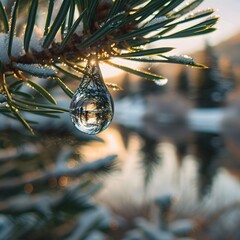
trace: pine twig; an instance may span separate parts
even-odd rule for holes
[[[30,175],[34,177],[22,176],[21,178],[17,177],[18,178],[5,179],[1,181],[0,186],[0,192],[9,191],[14,191],[15,189],[22,188],[27,184],[40,184],[48,182],[49,179],[54,178],[58,179],[62,176],[73,177],[82,176],[83,174],[92,173],[92,172],[96,173],[111,166],[116,157],[116,155],[110,155],[110,156],[97,160],[93,162],[86,163],[82,163],[79,167],[73,168],[74,169],[64,167],[60,168],[56,166],[53,170],[49,170],[41,173],[32,174]],[[69,151],[63,150],[59,155],[59,159],[57,159],[57,162],[67,161],[66,160],[71,153],[70,149]]]

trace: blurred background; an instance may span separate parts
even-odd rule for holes
[[[168,78],[168,83],[163,86],[157,86],[153,83],[127,75],[114,75],[116,71],[103,68],[106,77],[111,74],[107,81],[118,81],[125,91],[116,93],[114,124],[107,130],[98,136],[103,138],[105,142],[83,147],[83,151],[89,152],[91,148],[98,149],[98,154],[117,153],[121,162],[121,171],[112,176],[110,181],[106,183],[101,199],[120,211],[128,206],[126,211],[129,215],[129,201],[134,206],[148,202],[160,195],[170,194],[175,200],[173,213],[185,216],[190,214],[195,219],[211,212],[215,217],[207,223],[208,227],[204,228],[203,236],[199,236],[195,239],[236,239],[240,237],[238,227],[240,223],[239,207],[240,195],[239,175],[240,165],[240,130],[239,126],[240,100],[239,84],[240,76],[240,23],[238,15],[240,8],[240,2],[236,0],[226,1],[209,0],[204,2],[199,9],[210,8],[216,9],[216,13],[220,18],[217,31],[208,35],[182,39],[158,42],[156,46],[172,46],[177,48],[171,53],[192,55],[197,62],[207,65],[210,69],[202,70],[176,65],[145,65],[141,67],[163,74]],[[220,213],[217,218],[213,213]],[[94,158],[91,153],[90,159]],[[228,226],[227,222],[232,222]]]
[[[135,65],[139,68],[148,69],[166,76],[168,80],[165,85],[159,86],[152,82],[118,71],[107,66],[101,65],[105,81],[119,84],[124,90],[112,92],[115,105],[115,114],[112,125],[108,129],[96,136],[83,135],[73,128],[68,115],[64,115],[59,119],[36,118],[40,124],[36,125],[37,136],[30,136],[14,122],[1,118],[0,148],[0,191],[1,195],[0,212],[0,229],[3,239],[142,239],[217,239],[240,239],[240,111],[240,23],[239,18],[240,2],[236,0],[223,1],[215,0],[206,0],[198,9],[215,8],[220,18],[216,32],[207,35],[178,40],[169,40],[156,43],[158,47],[176,47],[172,54],[180,54],[193,56],[196,62],[206,65],[208,69],[198,69],[174,64],[150,65]],[[99,173],[92,168],[88,170],[91,174],[82,177],[82,173],[68,172],[64,168],[71,169],[91,163],[97,159],[102,159],[117,153],[116,162]],[[86,205],[84,198],[94,195],[95,209],[102,209],[94,216],[90,203]],[[70,101],[60,97],[58,103],[68,106]],[[79,183],[82,189],[88,189],[77,197]],[[75,216],[76,208],[80,212],[84,210],[84,214]],[[106,222],[103,235],[101,224],[103,220]],[[89,182],[94,182],[93,191],[89,186]],[[56,199],[60,191],[65,193]],[[95,189],[100,182],[103,187]],[[56,97],[61,93],[55,92]],[[58,174],[53,173],[57,168]]]

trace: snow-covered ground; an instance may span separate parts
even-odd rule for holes
[[[139,129],[143,128],[145,123],[143,121],[145,114],[147,114],[150,106],[147,106],[145,101],[141,97],[137,97],[129,98],[128,97],[121,100],[115,102],[115,113],[114,122],[125,126],[130,128]],[[221,131],[222,126],[227,110],[223,108],[199,109],[194,108],[188,111],[185,119],[190,129],[190,130],[203,132],[216,133]],[[158,112],[158,109],[156,105],[156,110],[155,114],[156,118],[161,119],[164,117],[164,119],[171,119],[175,117],[177,120],[177,116],[172,115],[166,116],[167,113]]]

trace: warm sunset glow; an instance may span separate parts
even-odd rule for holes
[[[117,68],[111,66],[105,63],[102,63],[101,61],[100,66],[104,79],[111,78],[122,74],[125,73],[124,71]],[[111,63],[112,62],[116,64],[123,65],[132,68],[139,68],[140,64],[140,62],[131,61],[118,58],[113,58],[115,59],[111,59]]]
[[[121,134],[118,130],[111,126],[108,130],[104,131],[101,134],[97,135],[104,141],[102,142],[93,142],[90,144],[80,146],[77,152],[78,152],[86,156],[89,161],[98,159],[102,157],[105,157],[110,154],[114,154],[118,153],[118,156],[124,158],[126,151],[123,140]],[[91,150],[94,149],[94,151]]]

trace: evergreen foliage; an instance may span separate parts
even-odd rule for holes
[[[161,47],[153,48],[150,44],[159,40],[194,36],[211,32],[215,30],[214,26],[218,18],[213,15],[214,9],[209,9],[202,11],[193,12],[196,7],[201,4],[204,0],[194,0],[186,5],[184,0],[145,1],[125,0],[112,1],[108,0],[96,0],[92,1],[78,0],[49,1],[46,7],[46,1],[37,0],[27,1],[8,1],[0,2],[0,30],[0,41],[2,52],[0,56],[1,111],[3,115],[17,119],[29,130],[33,132],[30,122],[26,120],[25,113],[39,114],[48,117],[53,117],[69,110],[58,105],[49,88],[40,85],[32,77],[45,78],[60,86],[66,95],[70,97],[74,94],[69,85],[69,79],[81,80],[82,75],[86,74],[84,66],[92,52],[97,52],[99,61],[103,62],[127,72],[155,81],[161,82],[164,77],[157,74],[128,67],[111,62],[111,58],[121,58],[136,61],[156,63],[173,63],[189,65],[197,67],[204,67],[188,57],[165,55],[173,49],[169,47]],[[26,93],[26,86],[35,90],[39,94],[38,98]],[[44,21],[41,12],[47,11]],[[115,84],[110,84],[109,87],[117,88]]]

